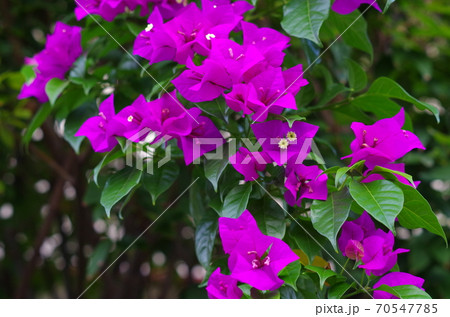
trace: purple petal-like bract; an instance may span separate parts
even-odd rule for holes
[[[361,260],[364,263],[358,267],[366,269],[366,274],[380,276],[384,274],[393,268],[397,261],[397,254],[410,251],[406,249],[401,249],[393,250],[394,244],[394,235],[390,231],[386,233],[379,228],[372,236],[365,238],[363,242],[364,255]]]
[[[75,3],[76,4],[75,15],[78,21],[90,14],[99,15],[105,20],[110,22],[114,20],[117,15],[123,13],[127,10],[132,11],[136,10],[137,7],[141,7],[140,16],[147,16],[149,13],[149,4],[152,3],[162,12],[163,17],[167,19],[172,17],[187,5],[186,1],[166,0],[76,0]]]
[[[326,174],[322,174],[323,171],[317,166],[306,166],[302,164],[296,164],[292,161],[288,161],[288,165],[286,169],[286,177],[285,186],[287,190],[285,193],[285,198],[287,203],[292,206],[296,205],[301,206],[301,202],[303,198],[307,198],[321,200],[326,200],[328,192],[327,185],[328,176]]]
[[[381,119],[372,125],[367,125],[357,122],[352,123],[351,127],[356,137],[350,146],[353,153],[345,158],[352,157],[351,166],[360,160],[365,160],[365,164],[370,170],[377,165],[383,166],[400,158],[410,151],[416,148],[421,149],[425,149],[418,137],[411,132],[402,129],[405,121],[405,115],[403,107],[399,113],[392,118]]]
[[[391,272],[382,277],[378,282],[373,285],[374,290],[382,285],[387,285],[393,287],[403,285],[413,285],[423,290],[424,279],[421,278],[408,273],[400,272]],[[385,291],[375,290],[373,294],[373,299],[396,299],[399,298]]]
[[[256,221],[248,210],[245,210],[241,215],[241,216],[235,219],[231,218],[221,217],[219,219],[219,233],[222,243],[223,249],[225,253],[230,254],[234,249],[242,237],[248,232],[258,232],[259,230]]]
[[[228,265],[231,272],[231,276],[242,283],[246,283],[260,290],[276,290],[285,282],[277,276],[280,271],[290,263],[299,259],[297,255],[291,250],[287,244],[278,238],[267,236],[261,233],[252,215],[246,210],[239,218],[235,219],[223,217],[219,218],[219,234],[221,238],[225,252],[230,254],[228,261]]]
[[[231,253],[228,263],[231,272],[231,276],[243,283],[246,283],[260,290],[276,290],[285,282],[277,276],[282,269],[290,263],[299,259],[299,258],[289,247],[286,243],[279,239],[267,236],[259,232],[249,232],[241,238],[239,242]]]
[[[403,163],[392,163],[388,164],[382,164],[379,166],[389,169],[400,172],[405,172],[405,164]],[[378,180],[383,180],[384,178],[382,175],[378,174],[371,174],[365,178],[360,182],[365,183],[367,183]],[[406,178],[400,175],[394,174],[401,183],[411,186],[413,186]],[[420,183],[420,181],[414,181],[414,186],[417,187]],[[364,174],[365,176],[369,174],[372,170],[367,170]]]
[[[350,13],[358,9],[361,4],[368,4],[372,5],[375,9],[381,12],[381,10],[379,6],[376,1],[377,0],[337,0],[333,3],[332,8],[332,10],[340,14],[344,14],[345,15]]]
[[[121,131],[125,128],[115,120],[114,99],[114,95],[111,95],[100,104],[98,116],[90,118],[86,121],[82,125],[75,135],[76,136],[87,136],[95,152],[107,152],[112,150],[118,142],[115,137]]]
[[[229,158],[229,160],[232,165],[238,172],[244,176],[244,181],[252,181],[258,178],[259,176],[257,172],[260,171],[265,171],[266,165],[272,162],[272,160],[266,153],[262,152],[251,152],[247,149],[245,147],[241,147],[238,152]]]
[[[220,274],[220,268],[218,268],[209,276],[208,284],[206,288],[208,295],[209,299],[240,299],[243,294],[242,290],[237,286],[237,280],[228,275]]]
[[[27,58],[25,63],[31,65],[37,65],[35,68],[36,77],[30,82],[24,84],[20,93],[17,99],[22,99],[30,97],[35,97],[42,103],[48,101],[48,97],[45,91],[46,84],[53,78],[58,78],[63,80],[66,72],[70,69],[72,65],[82,52],[81,41],[81,28],[67,25],[61,22],[57,22],[55,26],[55,30],[53,34],[47,36],[47,40],[45,49],[37,54],[31,59]]]

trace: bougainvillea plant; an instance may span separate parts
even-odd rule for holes
[[[410,152],[426,151],[425,143],[412,131],[411,114],[440,117],[437,108],[413,97],[392,79],[381,77],[369,82],[365,69],[370,68],[373,52],[363,14],[383,15],[394,1],[350,0],[304,0],[274,1],[265,12],[257,11],[261,1],[201,0],[75,0],[74,16],[57,23],[43,50],[25,61],[23,72],[27,79],[18,98],[36,98],[42,105],[24,136],[27,143],[35,129],[51,114],[64,128],[64,136],[77,153],[81,147],[92,147],[100,159],[88,177],[101,190],[100,201],[108,218],[113,211],[127,218],[126,205],[138,188],[148,192],[153,203],[182,177],[190,180],[181,195],[188,191],[190,203],[186,210],[196,231],[195,244],[198,259],[207,272],[202,284],[211,298],[346,298],[358,295],[376,298],[429,298],[423,287],[424,280],[408,273],[396,263],[409,250],[396,247],[396,228],[423,228],[447,240],[443,230],[429,204],[418,191],[419,182],[409,175],[402,158]],[[127,168],[105,169],[112,161],[125,159]]]

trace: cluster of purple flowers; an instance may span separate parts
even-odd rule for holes
[[[78,21],[90,14],[99,15],[107,21],[113,21],[116,16],[126,11],[134,11],[138,6],[142,7],[140,12],[141,16],[146,16],[150,13],[149,8],[150,3],[154,4],[155,8],[159,8],[165,18],[170,18],[174,16],[187,5],[187,0],[74,0],[76,5],[75,14]]]
[[[113,94],[100,104],[98,116],[90,118],[81,126],[75,136],[87,136],[96,152],[104,152],[111,151],[118,142],[116,137],[123,137],[133,142],[141,141],[151,132],[157,132],[156,138],[151,143],[155,143],[163,139],[167,141],[172,138],[176,139],[179,147],[183,150],[186,166],[205,153],[213,150],[225,142],[221,134],[210,119],[202,115],[202,110],[195,108],[185,109],[176,97],[176,91],[165,94],[160,98],[149,102],[141,95],[130,105],[122,109],[119,113],[115,114]],[[215,139],[216,143],[210,143],[206,139]]]
[[[245,1],[238,2],[202,0],[202,10],[194,3],[190,4],[174,18],[165,23],[158,9],[155,9],[148,19],[148,25],[138,36],[134,45],[134,53],[146,59],[152,64],[165,60],[171,60],[187,66],[186,70],[172,82],[183,97],[192,102],[210,101],[222,95],[230,108],[245,115],[253,115],[253,120],[264,121],[269,113],[280,114],[284,108],[297,109],[294,97],[307,82],[303,77],[302,64],[284,71],[281,67],[284,57],[283,50],[287,48],[290,39],[277,31],[269,28],[259,28],[254,24],[243,21],[243,14],[253,7]],[[243,34],[243,43],[239,44],[229,38],[231,32],[240,30]],[[199,65],[193,62],[195,56],[205,56]]]
[[[374,285],[375,289],[383,284],[391,286],[406,285],[414,285],[421,288],[424,280],[407,273],[397,272],[386,273],[394,267],[397,261],[397,254],[410,251],[406,249],[394,249],[394,236],[392,232],[386,232],[376,227],[368,212],[364,212],[358,219],[344,223],[338,242],[339,248],[344,256],[361,263],[358,267],[365,269],[367,275],[384,276]],[[411,132],[403,129],[405,121],[405,113],[403,107],[398,114],[393,117],[380,120],[371,125],[367,125],[355,121],[351,126],[356,138],[350,145],[352,154],[342,158],[352,158],[350,166],[360,161],[365,161],[366,170],[362,182],[368,183],[377,180],[383,179],[382,175],[373,173],[368,175],[376,166],[384,167],[396,171],[405,172],[405,164],[395,162],[413,149],[425,149],[418,137]],[[395,296],[383,291],[374,291],[374,298],[394,298]],[[404,184],[413,186],[407,179],[400,175],[396,175],[397,179]],[[415,181],[416,186],[420,183]]]
[[[342,228],[342,232],[338,240],[338,244],[340,249],[344,255],[353,260],[361,261],[363,263],[359,267],[365,269],[368,275],[381,276],[393,268],[397,261],[397,255],[406,252],[410,251],[406,249],[401,249],[393,250],[394,244],[394,236],[392,232],[385,232],[380,229],[376,229],[375,225],[368,213],[364,212],[359,218],[353,221],[349,221],[345,222]]]
[[[413,149],[420,149],[424,150],[425,148],[417,136],[409,131],[402,129],[405,122],[405,113],[403,107],[398,114],[393,117],[380,120],[372,125],[368,125],[358,122],[354,122],[351,126],[356,138],[350,145],[353,154],[344,157],[341,159],[352,158],[350,165],[352,165],[359,161],[365,160],[365,165],[368,169],[365,173],[366,176],[376,165],[401,172],[405,171],[405,164],[395,164],[394,162],[402,157]],[[367,182],[382,179],[382,175],[372,174],[362,181]],[[411,185],[403,176],[397,176],[400,182]]]
[[[394,250],[394,236],[392,232],[385,232],[381,229],[377,229],[373,221],[367,212],[364,212],[358,219],[344,223],[341,234],[338,240],[338,246],[344,256],[361,264],[357,267],[365,269],[367,275],[383,276],[374,286],[375,289],[384,284],[392,287],[400,285],[414,285],[421,288],[425,280],[407,273],[397,272],[386,273],[394,267],[397,261],[397,255],[401,253],[410,252],[406,249],[398,249]],[[374,291],[374,298],[395,298],[395,296],[383,291]]]
[[[269,290],[274,291],[283,285],[284,281],[278,277],[278,273],[285,267],[292,262],[299,260],[299,258],[289,247],[286,243],[277,238],[265,235],[260,231],[255,220],[247,209],[239,218],[235,219],[223,217],[219,218],[219,233],[222,243],[224,252],[229,255],[228,265],[231,275],[225,275],[220,272],[220,268],[216,269],[209,278],[207,289],[210,298],[242,298],[242,290],[237,286],[237,282],[246,283],[259,290]]]
[[[285,171],[286,176],[285,187],[287,189],[284,196],[288,204],[292,206],[296,205],[301,206],[301,202],[303,198],[326,200],[328,191],[327,186],[328,175],[322,173],[318,166],[307,166],[302,163],[310,152],[312,139],[318,131],[318,126],[298,121],[294,122],[290,127],[288,123],[277,120],[274,120],[265,122],[252,124],[251,127],[258,141],[262,148],[262,152],[251,152],[242,146],[237,153],[230,158],[230,162],[237,171],[243,175],[245,181],[251,181],[256,180],[259,176],[258,171],[264,171],[267,164],[275,163],[280,166],[286,166]]]
[[[243,20],[243,14],[253,8],[247,1],[203,0],[201,9],[194,3],[187,4],[186,0],[76,0],[75,14],[78,20],[91,13],[111,22],[118,14],[141,7],[141,16],[148,16],[147,26],[137,37],[134,43],[133,53],[146,59],[151,64],[163,61],[174,61],[187,67],[172,83],[177,89],[150,102],[142,95],[116,114],[113,94],[100,103],[98,115],[86,120],[74,136],[87,136],[95,152],[109,152],[118,144],[117,138],[122,137],[134,142],[142,141],[151,131],[155,133],[152,143],[176,139],[184,154],[186,165],[223,144],[225,140],[213,122],[196,107],[186,109],[176,97],[177,91],[191,103],[210,101],[222,96],[230,109],[252,118],[251,128],[262,151],[251,151],[242,146],[230,159],[230,163],[248,181],[256,180],[270,163],[285,167],[285,201],[292,206],[301,206],[303,198],[327,200],[327,175],[317,166],[308,166],[303,163],[310,151],[312,141],[319,127],[299,120],[291,124],[277,120],[266,121],[269,114],[279,115],[286,109],[297,109],[295,97],[308,82],[303,77],[303,66],[299,65],[286,70],[281,67],[290,39],[276,30],[259,27]],[[285,282],[278,277],[279,272],[298,257],[283,240],[262,234],[250,212],[246,210],[238,219],[219,218],[219,233],[225,253],[229,255],[228,262],[229,275],[223,275],[218,267],[209,278],[207,289],[210,298],[241,298],[243,294],[237,283],[245,283],[263,291],[277,289]],[[359,267],[365,269],[367,275],[384,276],[374,285],[374,289],[383,284],[391,286],[409,284],[422,288],[423,279],[401,272],[386,273],[395,266],[398,254],[410,251],[405,249],[394,249],[394,234],[376,228],[368,213],[364,212],[358,219],[344,223],[338,244],[344,256],[359,262]],[[352,154],[343,158],[352,158],[350,165],[365,160],[364,183],[382,179],[381,175],[371,173],[377,165],[404,173],[405,165],[394,162],[413,149],[425,149],[418,137],[412,133],[402,129],[406,116],[402,109],[395,117],[381,120],[372,125],[355,122],[350,126],[356,137],[351,144]],[[19,99],[33,96],[42,102],[48,101],[44,86],[52,78],[64,79],[65,74],[81,54],[81,29],[57,22],[54,33],[48,37],[45,49],[25,62],[36,66],[36,78],[23,86]],[[374,0],[336,0],[331,9],[341,14],[351,13],[364,3],[382,11]],[[242,45],[230,39],[231,32],[242,32]],[[394,296],[382,291],[374,291],[374,298],[391,298]],[[411,185],[403,176],[397,176],[400,182]],[[149,9],[150,2],[154,5],[151,15]]]
[[[17,99],[22,99],[30,97],[35,97],[42,103],[48,101],[48,97],[45,91],[45,87],[50,79],[55,78],[64,79],[66,73],[78,57],[82,54],[81,39],[81,28],[67,25],[61,22],[57,22],[55,26],[55,30],[52,35],[48,35],[45,49],[32,57],[25,59],[25,64],[32,65],[36,65],[35,70],[36,76],[31,83],[25,83]]]

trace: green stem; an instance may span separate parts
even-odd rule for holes
[[[368,293],[366,292],[371,293],[369,292],[374,291],[370,288],[361,288],[363,289],[359,289],[354,292],[351,293],[342,297],[342,299],[350,298],[350,297],[363,293]]]
[[[349,101],[351,100],[346,99],[346,100],[331,104],[327,104],[319,106],[309,107],[306,108],[307,111],[326,110],[327,109],[336,108],[349,104]]]
[[[348,257],[342,268],[340,272],[340,275],[342,275],[346,267],[349,262],[350,259]]]
[[[364,280],[366,273],[365,275],[366,270],[364,269],[360,283],[360,285],[363,285]]]

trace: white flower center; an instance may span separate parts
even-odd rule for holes
[[[152,30],[154,26],[151,22],[150,25],[149,23],[145,29],[146,32],[148,32]]]
[[[295,132],[291,131],[289,131],[286,136],[287,139],[291,142],[293,142],[297,140],[297,136]]]
[[[278,142],[278,144],[279,148],[283,150],[286,150],[287,149],[289,145],[289,141],[287,139],[283,138]]]

